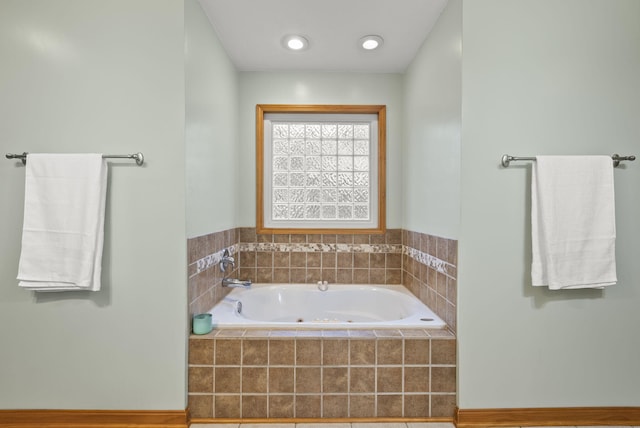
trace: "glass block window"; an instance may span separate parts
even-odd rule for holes
[[[371,160],[370,156],[371,134],[371,124],[367,122],[308,122],[304,123],[274,120],[271,123],[271,136],[272,145],[271,160],[274,172],[267,178],[271,180],[271,215],[274,220],[370,220],[371,216]]]
[[[275,233],[277,229],[333,230],[342,229],[359,229],[378,230],[380,223],[380,209],[379,177],[380,165],[379,114],[345,113],[264,113],[262,135],[262,188],[262,220],[263,228]]]

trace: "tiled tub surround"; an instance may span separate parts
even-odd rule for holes
[[[236,254],[239,237],[239,232],[237,228],[218,232],[194,238],[188,239],[187,243],[188,253],[188,285],[189,319],[195,314],[207,312],[229,292],[221,286],[223,274],[220,270],[219,265],[224,249],[230,248],[232,252]],[[236,277],[238,273],[238,264],[236,261],[236,269],[228,274],[232,277]]]
[[[448,239],[406,230],[403,233],[403,283],[412,293],[418,297],[440,317],[445,321],[452,330],[456,332],[457,320],[456,308],[457,302],[457,240]]]
[[[291,235],[256,235],[254,228],[240,228],[239,256],[240,260],[240,276],[261,283],[314,283],[318,281],[326,281],[330,283],[365,284],[402,284],[402,231],[398,229],[388,230],[385,234],[373,235],[364,234],[328,235],[311,234]]]
[[[398,229],[379,235],[256,235],[254,228],[237,228],[189,240],[189,315],[207,311],[229,292],[221,287],[222,274],[217,266],[223,250],[229,247],[236,260],[236,269],[230,276],[260,282],[316,282],[320,280],[342,283],[403,284],[448,323],[452,330],[361,330],[341,331],[215,330],[207,336],[190,336],[189,369],[189,406],[192,418],[353,418],[362,417],[425,418],[452,417],[456,401],[455,330],[457,259],[457,241]]]
[[[412,330],[331,330],[319,331],[301,330],[295,331],[273,330],[218,330],[204,336],[191,336],[189,343],[189,407],[192,419],[312,418],[453,418],[456,401],[456,343],[454,335],[448,330]]]
[[[237,228],[188,239],[189,259],[189,315],[209,311],[228,291],[221,287],[222,276],[218,264],[225,248],[229,248],[236,261],[236,269],[229,276],[261,283],[313,283],[317,282],[365,284],[403,284],[444,320],[455,332],[456,328],[457,280],[457,241],[416,232],[398,229],[390,229],[384,234],[371,235],[365,234],[326,235],[312,234],[257,235],[254,228]]]

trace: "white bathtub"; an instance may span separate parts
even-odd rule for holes
[[[250,327],[265,328],[279,327],[284,328],[350,329],[357,328],[377,329],[382,328],[427,328],[438,329],[447,326],[442,320],[402,285],[357,285],[329,284],[327,291],[321,291],[316,284],[253,284],[250,289],[236,288],[210,311],[216,328],[237,327],[246,328]]]

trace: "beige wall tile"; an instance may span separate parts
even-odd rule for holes
[[[213,367],[196,367],[192,366],[188,368],[188,392],[209,393],[213,392]]]
[[[348,341],[344,340],[333,340],[323,340],[323,358],[322,362],[324,366],[331,365],[347,365],[349,362],[349,350]]]
[[[240,393],[241,389],[240,380],[240,368],[230,367],[215,367],[214,378],[214,392],[219,393]]]
[[[267,367],[242,367],[242,393],[267,393],[268,389],[267,378]]]
[[[256,242],[261,243],[269,243],[273,242],[273,235],[271,234],[257,234],[256,241]]]
[[[305,283],[316,283],[321,280],[322,276],[321,275],[321,269],[317,268],[307,268],[306,272]]]
[[[322,382],[321,373],[321,367],[295,367],[296,381],[295,389],[296,393],[319,393],[322,391],[321,380]]]
[[[353,267],[353,253],[337,253],[337,267],[340,268],[345,268],[352,269]]]
[[[455,413],[456,403],[456,395],[444,395],[432,394],[431,397],[431,417],[453,417]]]
[[[269,393],[294,393],[294,367],[269,367]]]
[[[323,412],[322,414],[323,418],[343,418],[348,416],[348,396],[344,395],[323,395]]]
[[[368,284],[369,282],[369,269],[353,269],[353,283],[356,284]]]
[[[431,392],[456,392],[456,367],[431,367]]]
[[[260,283],[272,283],[273,281],[273,268],[271,267],[264,267],[260,268],[257,268],[257,282]]]
[[[214,414],[216,418],[237,418],[241,417],[241,404],[240,395],[216,395],[214,401]]]
[[[374,268],[376,269],[381,268],[381,269],[385,268],[386,264],[386,255],[383,253],[371,253],[370,256],[370,268]]]
[[[372,417],[375,413],[375,395],[350,395],[350,412],[349,416],[353,418],[364,417]]]
[[[307,268],[311,268],[313,267],[317,268],[321,267],[321,254],[320,252],[316,252],[314,253],[307,253],[307,260],[306,264]]]
[[[370,279],[370,283],[373,284],[385,284],[386,278],[386,273],[385,269],[370,269],[369,271]]]
[[[391,253],[387,253],[386,256],[386,266],[384,266],[388,269],[398,269],[402,268],[402,256],[401,254]]]
[[[294,283],[305,283],[306,279],[306,268],[292,268],[290,274],[291,282]]]
[[[321,255],[321,264],[322,268],[334,268],[336,267],[337,259],[337,254],[334,252],[322,252]]]
[[[373,365],[376,361],[376,341],[364,339],[352,339],[349,344],[350,350],[350,365]]]
[[[376,371],[374,367],[350,367],[350,393],[374,393],[376,386]]]
[[[268,417],[267,400],[267,395],[249,395],[243,394],[242,399],[242,418],[264,418]]]
[[[290,241],[290,235],[288,234],[274,234],[273,237],[273,242],[276,243],[289,243]]]
[[[403,399],[402,395],[377,395],[377,417],[401,417],[403,410]]]
[[[353,281],[353,269],[349,268],[338,268],[336,271],[336,283],[345,284],[351,284]]]
[[[275,339],[269,341],[269,365],[293,365],[295,362],[295,341],[284,339]]]
[[[307,241],[307,235],[305,234],[291,234],[290,237],[290,242],[293,243],[306,243]]]
[[[239,228],[240,234],[240,242],[245,243],[251,243],[256,242],[256,233],[255,228]]]
[[[432,348],[431,352],[432,364],[447,364],[456,365],[456,340],[437,340],[433,339],[431,344]]]
[[[274,252],[273,255],[273,266],[276,267],[284,267],[289,268],[290,264],[290,253],[288,252]]]
[[[347,393],[349,385],[348,382],[348,367],[324,367],[322,371],[322,389],[324,393]]]
[[[239,365],[241,361],[241,341],[234,339],[215,339],[215,363],[217,366],[224,365]]]
[[[189,338],[189,364],[206,365],[213,365],[214,359],[214,348],[215,340],[207,339],[201,339]]]
[[[273,273],[273,283],[290,283],[290,269],[288,268],[274,268]]]
[[[294,395],[270,395],[269,398],[269,418],[294,418]],[[275,428],[275,425],[272,424],[268,426]],[[294,428],[294,424],[290,424],[291,428]]]
[[[404,395],[404,417],[413,418],[422,418],[429,417],[429,395],[423,394],[418,395]]]
[[[382,365],[393,365],[402,364],[403,360],[403,352],[402,341],[398,340],[390,339],[379,339],[377,342],[377,364]]]
[[[250,252],[246,251],[242,251],[241,253],[240,251],[240,261],[239,263],[241,268],[254,268],[256,267],[257,259],[257,253],[252,251]]]
[[[368,253],[354,253],[353,256],[353,268],[368,269],[369,267],[369,258],[370,254]]]
[[[247,339],[240,341],[243,343],[242,348],[242,365],[266,365],[268,362],[268,339],[261,340]]]
[[[305,268],[306,266],[306,253],[302,252],[294,252],[290,253],[290,263],[291,267]]]
[[[319,418],[321,415],[321,399],[320,395],[297,395],[295,402],[295,418]]]
[[[386,234],[386,243],[389,244],[402,244],[402,229],[387,229]]]
[[[402,392],[402,383],[403,379],[402,374],[402,367],[377,367],[377,392]]]
[[[332,283],[336,283],[336,269],[334,268],[324,268],[322,269],[321,270],[321,280],[326,281],[331,284]]]
[[[194,395],[190,394],[188,397],[188,405],[190,414],[192,418],[209,418],[213,417],[213,395]]]
[[[429,366],[421,366],[419,367],[404,367],[404,392],[429,392]]]
[[[430,360],[430,343],[428,339],[405,339],[404,344],[405,348],[404,357],[404,364],[428,364]]]
[[[353,235],[351,234],[339,234],[337,235],[336,236],[336,242],[339,243],[348,244],[352,244],[353,242]]]

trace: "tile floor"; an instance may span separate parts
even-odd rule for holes
[[[191,428],[455,428],[455,425],[451,423],[299,423],[281,424],[276,424],[191,424]],[[555,428],[640,428],[639,426],[633,427],[625,427],[621,426],[615,427],[611,426],[603,427],[552,427]],[[529,428],[550,428],[548,427],[526,427]]]

